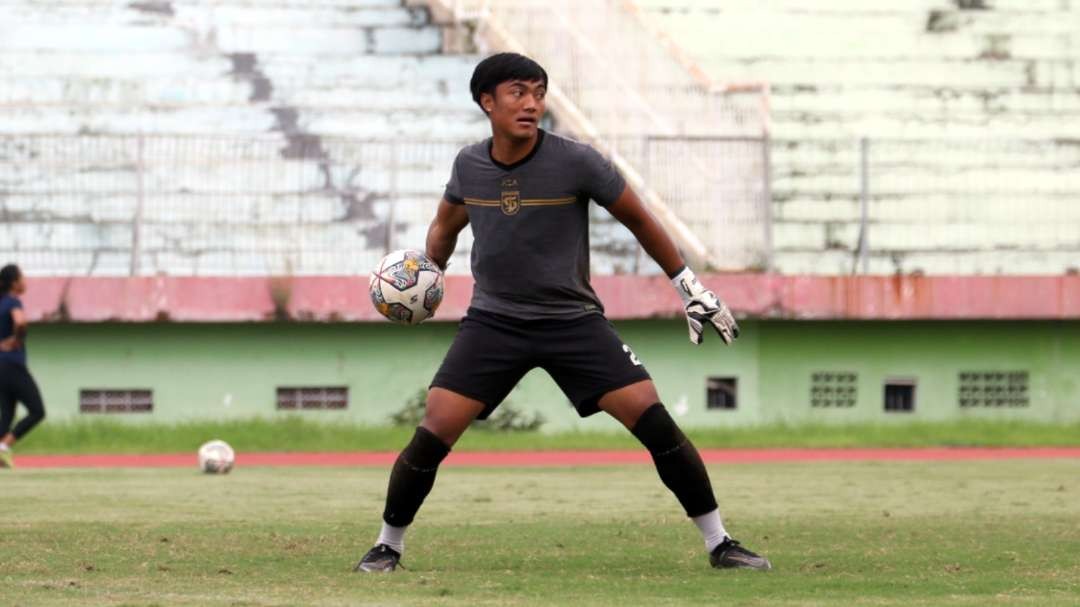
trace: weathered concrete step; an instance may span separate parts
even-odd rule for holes
[[[1072,225],[1057,223],[987,223],[974,219],[968,222],[939,222],[911,221],[906,223],[876,222],[867,225],[874,250],[934,251],[963,250],[988,250],[1045,251],[1066,250],[1080,251],[1080,232]],[[773,243],[776,250],[820,251],[840,248],[852,251],[857,248],[860,226],[858,221],[820,223],[779,221],[773,225]]]
[[[1019,196],[1014,193],[958,193],[953,195],[933,194],[900,194],[893,196],[871,196],[868,200],[868,217],[876,222],[983,223],[991,225],[1011,225],[1021,229],[1026,225],[1051,222],[1065,226],[1080,226],[1080,190],[1070,197],[1054,193],[1029,193]],[[842,194],[831,192],[815,196],[804,192],[780,193],[791,197],[773,203],[773,219],[782,222],[858,222],[861,210],[858,194]],[[1026,212],[1021,215],[1016,211],[1021,206]]]
[[[1080,249],[1051,251],[979,250],[917,251],[873,249],[868,257],[868,274],[907,274],[919,272],[927,274],[978,275],[996,275],[1001,274],[1024,275],[1062,274],[1078,270],[1077,260],[1080,255]],[[822,251],[776,251],[774,258],[776,268],[782,273],[795,274],[851,274],[854,266],[854,252],[843,250],[826,250]]]
[[[371,54],[434,54],[441,50],[441,29],[434,26],[395,26],[356,28],[307,27],[299,29],[282,27],[226,28],[216,32],[215,41],[218,49],[225,53],[248,52],[273,52],[307,56]],[[173,52],[186,49],[195,50],[190,32],[177,27],[135,25],[62,23],[54,25],[40,25],[0,26],[0,52],[71,51],[144,53]]]
[[[267,134],[280,126],[271,107],[229,106],[186,106],[171,108],[104,108],[70,105],[70,106],[0,107],[0,133],[17,134],[167,134],[186,135]],[[427,108],[396,112],[320,109],[301,112],[294,126],[309,134],[377,139],[385,139],[398,137],[467,140],[478,140],[490,132],[485,116],[470,108],[456,111],[434,112]],[[286,108],[292,113],[296,108]]]
[[[305,108],[394,111],[423,109],[434,112],[446,109],[481,113],[468,93],[468,83],[456,85],[453,91],[437,82],[418,82],[389,90],[372,87],[344,85],[327,89],[270,82],[263,97],[255,101],[256,86],[250,81],[231,78],[134,78],[114,79],[22,76],[15,78],[0,78],[0,106],[34,108],[44,106],[69,106],[74,105],[119,108],[136,106],[173,107],[248,105],[256,109],[271,106],[289,106]]]

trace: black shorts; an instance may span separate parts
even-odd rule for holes
[[[608,320],[599,313],[571,320],[547,320],[521,321],[470,308],[459,325],[459,330],[430,387],[440,387],[482,402],[486,405],[479,418],[486,419],[528,371],[540,367],[548,373],[573,404],[580,416],[585,417],[598,412],[598,400],[607,392],[651,378],[629,347],[623,343]]]

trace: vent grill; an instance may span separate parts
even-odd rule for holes
[[[958,403],[961,408],[975,408],[1026,407],[1030,406],[1029,371],[965,371],[958,374]]]
[[[823,408],[847,408],[854,407],[857,400],[857,374],[853,372],[840,372],[822,371],[813,373],[811,377],[810,403],[812,407]]]
[[[339,386],[322,387],[316,386],[306,387],[277,387],[277,410],[337,410],[348,409],[348,388]]]
[[[116,413],[149,413],[153,411],[153,395],[152,390],[146,389],[81,389],[79,396],[79,407],[80,413],[94,414],[103,413],[109,414]]]

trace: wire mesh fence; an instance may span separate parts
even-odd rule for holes
[[[473,12],[482,16],[479,40],[484,41],[483,28],[499,28],[555,76],[560,88],[604,137],[646,134],[712,136],[760,136],[765,129],[767,111],[762,89],[717,87],[703,72],[696,72],[683,62],[674,41],[670,41],[630,3],[619,0],[603,0],[584,3],[577,0],[485,0],[477,4]]]
[[[46,275],[296,275],[365,273],[390,249],[423,246],[425,235],[461,141],[372,141],[325,138],[299,140],[280,137],[74,136],[0,136],[0,255],[23,263],[30,273]],[[659,182],[702,239],[715,243],[735,269],[760,266],[766,252],[762,245],[767,234],[761,212],[768,209],[759,170],[764,160],[760,141],[699,139],[690,149],[681,139],[641,138],[627,144],[650,176]],[[627,231],[608,214],[594,208],[591,235],[595,273],[646,273],[658,271]],[[666,178],[673,165],[694,161],[698,171],[718,178],[702,182]],[[450,265],[453,272],[468,273],[472,233],[464,231]],[[738,159],[754,169],[747,174]],[[749,145],[751,158],[739,151]]]
[[[464,142],[339,140],[322,138],[299,142],[269,137],[79,136],[0,137],[0,254],[22,261],[32,273],[75,275],[149,275],[161,273],[183,275],[349,274],[366,272],[382,254],[398,246],[423,246],[423,231],[442,192],[454,156]]]
[[[675,137],[649,136],[622,147],[640,154],[636,162],[650,187],[661,193],[664,199],[708,248],[719,270],[765,270],[772,266],[772,251],[770,221],[769,166],[768,140],[758,137]]]
[[[777,268],[789,273],[803,273],[1054,274],[1077,270],[1080,260],[1080,141],[1025,139],[862,139],[774,141],[772,146],[773,254]]]
[[[87,136],[0,136],[0,260],[17,262],[36,275],[349,275],[366,273],[386,251],[421,246],[461,141],[371,141],[325,138],[300,141],[271,137]],[[656,136],[621,140],[620,147],[726,269],[825,274],[872,273],[1059,273],[1077,270],[1080,260],[1080,142],[1061,140],[765,140],[753,138],[672,138]],[[593,273],[654,273],[658,271],[626,230],[601,209],[593,209]],[[463,231],[450,271],[468,274],[472,232]],[[673,167],[694,164],[699,179],[684,179]]]

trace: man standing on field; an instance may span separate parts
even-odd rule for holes
[[[433,486],[438,466],[473,420],[487,418],[527,372],[539,366],[549,373],[583,417],[603,410],[624,425],[648,448],[663,483],[671,490],[701,532],[712,567],[771,569],[769,561],[739,545],[724,529],[705,466],[699,454],[666,411],[648,373],[603,315],[603,307],[589,283],[588,204],[592,199],[625,225],[669,277],[685,305],[691,342],[700,344],[705,326],[712,325],[726,344],[738,338],[738,326],[726,306],[700,283],[681,257],[674,243],[611,164],[589,146],[542,131],[538,126],[545,111],[547,72],[530,58],[505,52],[485,59],[476,67],[470,83],[473,98],[490,119],[492,138],[461,150],[427,236],[426,254],[443,268],[454,249],[459,232],[471,223],[474,237],[471,259],[475,285],[471,304],[452,345],[431,384],[424,419],[392,468],[381,532],[374,546],[356,566],[356,571],[387,572],[395,570],[404,551],[404,533]]]

